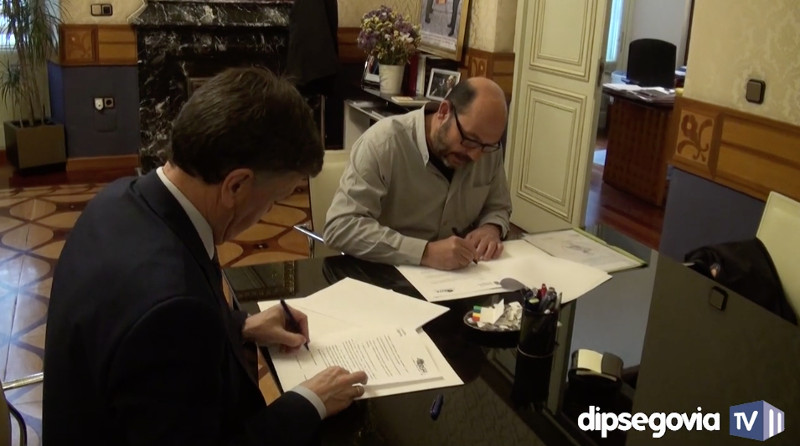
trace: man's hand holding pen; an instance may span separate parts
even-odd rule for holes
[[[464,238],[474,246],[476,254],[478,260],[484,261],[499,258],[503,251],[503,245],[501,239],[501,232],[499,227],[493,224],[484,224],[466,234]]]
[[[470,242],[459,236],[454,235],[445,239],[427,243],[421,261],[422,265],[442,270],[454,270],[463,268],[476,261],[477,255],[473,246]]]
[[[261,312],[248,317],[245,322],[242,332],[244,338],[255,342],[260,345],[277,344],[289,351],[297,350],[310,341],[307,315],[298,310],[287,306],[296,325],[287,316],[286,310],[280,305],[276,305]]]

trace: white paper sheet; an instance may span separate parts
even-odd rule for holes
[[[399,326],[413,329],[421,326],[449,309],[349,278],[341,281],[306,298],[290,299],[287,303],[305,313],[308,318],[310,339],[309,348],[315,346],[318,338],[323,343],[327,336],[358,328],[368,331],[378,327],[392,327]],[[370,398],[464,384],[429,337],[421,328],[416,328],[418,341],[423,345],[438,376],[410,382],[376,385],[369,382],[362,398]],[[269,350],[279,380],[284,390],[288,390],[307,379],[298,370],[296,357],[282,354],[276,346]],[[278,303],[278,301],[265,301],[258,304],[262,311]]]
[[[362,370],[368,374],[368,384],[372,386],[390,384],[396,384],[441,378],[441,374],[428,352],[423,338],[415,330],[386,328],[384,329],[354,329],[327,334],[309,345],[309,351],[302,349],[295,353],[277,353],[272,356],[273,361],[284,361],[285,369],[281,376],[287,376],[287,380],[281,379],[282,384],[291,388],[312,377],[326,368],[334,365],[350,370]],[[290,368],[295,369],[290,373],[286,373]]]
[[[447,307],[430,303],[423,300],[411,297],[350,278],[346,278],[306,298],[306,307],[310,308],[319,313],[327,315],[362,326],[370,325],[386,327],[410,327],[416,329],[448,311]]]
[[[628,253],[618,251],[601,241],[596,240],[587,234],[573,229],[525,235],[523,239],[554,256],[597,268],[607,272],[613,272],[638,267],[646,263]]]
[[[538,288],[544,283],[562,293],[562,302],[568,302],[575,299],[612,277],[601,270],[574,262],[553,257],[523,240],[504,242],[504,252],[499,259],[481,262],[457,271],[438,271],[430,268],[417,266],[397,266],[397,268],[426,299],[433,302],[457,299],[504,291],[498,283],[504,278],[513,278],[532,288]]]

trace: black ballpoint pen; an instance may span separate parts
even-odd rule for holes
[[[466,236],[466,234],[459,231],[454,227],[451,228],[451,229],[454,235],[461,238],[465,238]],[[473,263],[478,264],[478,260],[475,258],[472,259]]]
[[[444,400],[443,394],[438,394],[431,407],[430,411],[430,415],[433,420],[436,420],[439,416],[442,408],[443,402],[443,398]]]
[[[288,321],[289,326],[294,332],[302,334],[302,330],[299,324],[292,314],[288,306],[285,301],[286,300],[281,299],[280,302],[281,306],[282,306]],[[308,343],[306,341],[303,346],[309,351]]]

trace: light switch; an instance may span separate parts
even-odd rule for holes
[[[750,79],[747,83],[746,88],[746,100],[749,102],[759,104],[763,103],[764,98],[765,86],[765,82],[761,80],[754,79]]]

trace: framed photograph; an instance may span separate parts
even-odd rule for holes
[[[469,9],[469,0],[421,0],[420,16],[421,34],[420,50],[446,58],[456,60],[461,59]]]
[[[433,68],[431,72],[426,93],[427,98],[434,100],[442,101],[450,91],[460,80],[461,72]]]
[[[366,61],[362,78],[362,84],[366,84],[375,86],[380,84],[379,71],[379,63],[377,59],[373,56],[368,56]]]

